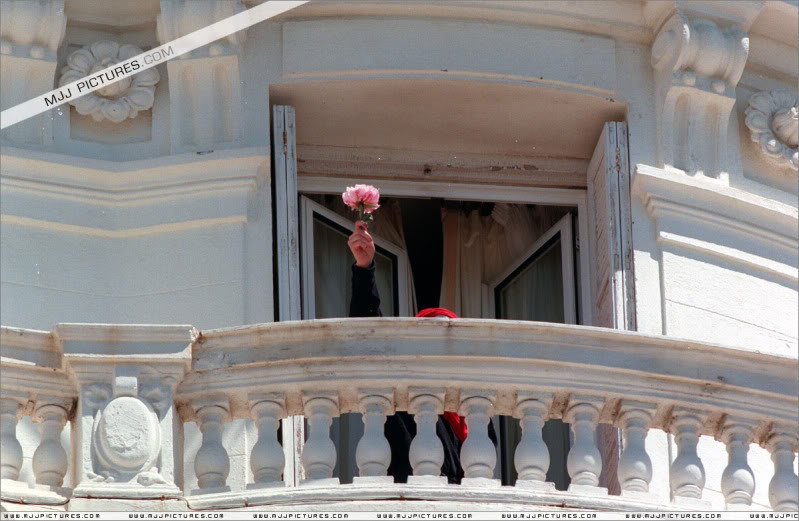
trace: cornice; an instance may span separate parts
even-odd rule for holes
[[[232,224],[246,224],[251,196],[261,184],[269,184],[270,168],[268,151],[261,148],[221,151],[212,156],[187,154],[122,163],[3,147],[1,176],[2,222],[24,227],[45,229],[59,233],[71,233],[115,239]]]
[[[799,281],[796,257],[799,252],[799,211],[795,207],[727,186],[717,180],[688,176],[683,173],[639,164],[632,179],[631,192],[642,201],[647,212],[655,222],[658,242],[671,244],[720,258],[764,272],[793,284]]]
[[[669,202],[681,208],[708,211],[728,220],[730,224],[739,223],[762,233],[770,233],[783,244],[797,246],[796,232],[799,221],[799,208],[734,188],[712,179],[691,177],[681,172],[664,169],[638,163],[632,180],[632,192],[640,198],[648,208],[654,208],[662,201]]]
[[[0,179],[20,179],[32,182],[107,192],[111,194],[168,188],[180,184],[213,180],[219,181],[241,179],[254,179],[259,176],[268,177],[271,151],[264,147],[253,147],[215,151],[210,153],[187,153],[123,162],[86,158],[56,153],[31,150],[4,145],[0,154]]]

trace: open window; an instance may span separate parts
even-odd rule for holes
[[[353,257],[346,242],[354,230],[354,222],[304,196],[300,196],[301,225],[302,314],[302,319],[348,317],[351,294]],[[375,243],[376,282],[381,299],[381,309],[384,316],[407,316],[409,307],[408,284],[408,256],[404,249],[371,232]]]
[[[525,252],[499,276],[488,285],[490,318],[552,322],[572,324],[576,323],[576,297],[574,277],[574,262],[571,214],[567,214],[545,233]]]
[[[628,329],[635,329],[626,126],[622,123],[606,122],[587,171],[587,190],[494,184],[466,179],[456,184],[434,179],[410,183],[401,169],[396,179],[384,172],[374,182],[363,173],[372,171],[369,155],[320,151],[332,156],[309,165],[299,178],[294,110],[291,106],[273,106],[273,128],[276,306],[280,320],[347,316],[350,295],[350,257],[345,239],[352,229],[352,221],[319,194],[332,194],[353,181],[379,184],[383,195],[399,198],[401,204],[422,201],[432,210],[418,220],[416,211],[403,215],[404,227],[420,227],[428,237],[431,228],[423,224],[437,219],[442,208],[443,262],[435,260],[417,271],[418,257],[411,256],[417,274],[441,273],[440,305],[456,310],[458,316],[589,324]],[[378,283],[385,316],[411,315],[413,295],[408,256],[398,242],[378,235]],[[547,423],[543,433],[550,446],[551,464],[547,479],[563,489],[569,485],[565,462],[569,444],[568,430],[558,419]],[[302,479],[301,459],[304,419],[294,416],[283,421],[283,444],[286,457],[285,481],[296,484]],[[497,476],[507,484],[515,482],[512,460],[520,435],[518,424],[508,417],[495,425],[502,439]],[[363,425],[357,420],[333,433],[333,438],[349,445],[340,449],[352,455]],[[344,483],[357,472],[351,455],[335,471]],[[618,460],[618,446],[602,440],[603,460]],[[430,250],[415,243],[418,233],[407,234],[411,252]],[[616,429],[599,427],[598,436],[617,436]],[[604,473],[599,482],[604,485],[615,478]],[[507,217],[516,214],[526,217],[518,221]]]

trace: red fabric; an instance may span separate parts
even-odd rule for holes
[[[444,417],[450,425],[458,438],[461,442],[465,441],[468,435],[468,430],[467,426],[465,422],[465,418],[461,416],[454,412],[444,412]]]
[[[458,438],[462,442],[468,437],[468,430],[464,417],[460,416],[454,412],[444,412],[443,417],[449,424]],[[457,315],[453,312],[445,308],[427,308],[418,312],[416,316],[418,318],[429,318],[441,316],[445,316],[452,319],[457,318]]]
[[[430,318],[440,316],[445,316],[451,318],[457,318],[457,315],[453,312],[445,308],[427,308],[418,312],[416,316],[418,318]]]

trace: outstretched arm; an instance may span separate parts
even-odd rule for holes
[[[355,260],[352,269],[352,296],[350,304],[350,317],[366,317],[383,316],[380,307],[380,297],[377,289],[375,275],[376,266],[374,261],[375,249],[373,240],[367,229],[366,224],[362,221],[356,221],[356,231],[349,237],[348,244]]]

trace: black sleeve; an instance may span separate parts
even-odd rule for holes
[[[353,263],[352,270],[352,295],[350,305],[349,317],[379,317],[383,315],[380,309],[380,297],[377,289],[375,275],[376,265],[374,261],[366,268],[360,268]]]

